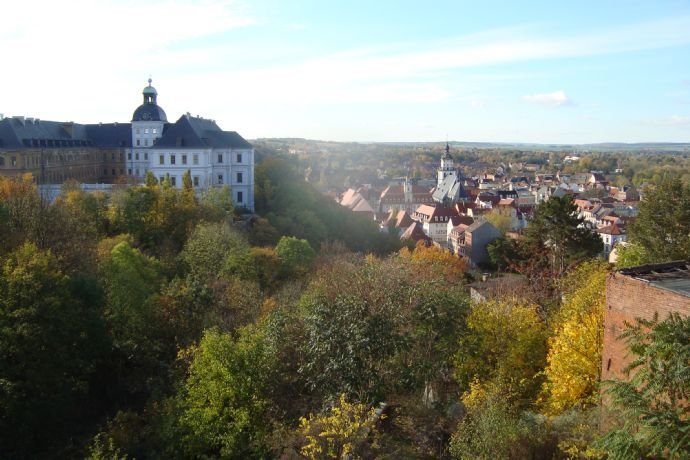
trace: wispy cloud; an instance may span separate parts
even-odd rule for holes
[[[682,125],[680,126],[690,125],[690,116],[673,115],[667,119],[665,123],[672,125]]]
[[[560,107],[573,105],[573,101],[569,97],[563,90],[555,91],[556,92],[526,95],[521,98],[527,103],[551,107]]]

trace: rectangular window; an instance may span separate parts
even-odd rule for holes
[[[170,163],[171,165],[175,165],[176,163],[176,156],[173,154],[171,154],[170,157]]]
[[[153,134],[156,134],[157,132],[157,128],[153,128],[152,131]]]
[[[159,155],[159,163],[160,165],[164,165],[164,155]]]
[[[149,129],[147,128],[146,127],[144,131],[146,135],[147,134],[149,133]]]
[[[218,184],[221,185],[223,184],[223,176],[224,175],[220,174],[218,176]]]
[[[136,130],[136,134],[140,134],[140,130],[138,127]]]
[[[243,181],[243,173],[241,172],[237,172],[237,183],[242,183]]]
[[[144,145],[147,146],[149,145],[149,143],[148,139],[145,139],[144,141]]]
[[[141,159],[140,158],[139,152],[136,152],[135,155],[135,159],[137,160]]]
[[[218,163],[223,163],[223,158],[222,154],[218,154]]]
[[[183,165],[187,165],[187,155],[182,155],[181,160]]]
[[[237,163],[241,163],[242,161],[242,155],[241,153],[237,153],[236,157],[236,161]]]
[[[138,138],[136,141],[136,146],[140,146],[140,141]]]
[[[130,175],[131,177],[132,173],[132,169],[130,169],[132,168],[128,169],[128,175]]]
[[[197,154],[193,154],[193,163],[194,165],[198,165],[199,163],[199,155]]]
[[[132,160],[132,156],[131,152],[126,156],[128,156],[128,160]]]
[[[199,176],[194,176],[193,179],[193,185],[194,187],[198,187],[199,185]]]
[[[243,203],[243,193],[242,191],[238,191],[237,194],[237,202],[239,203]]]
[[[139,169],[137,169],[139,168],[135,169],[135,172],[136,176],[139,176]]]
[[[112,169],[112,175],[115,176],[116,176],[116,169]]]
[[[172,187],[176,187],[176,176],[171,176],[170,179],[170,183]]]
[[[148,158],[148,153],[144,153],[144,160],[146,160],[147,162]]]

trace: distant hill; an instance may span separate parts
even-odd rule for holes
[[[449,141],[450,145],[455,148],[478,149],[506,149],[529,150],[572,151],[582,152],[593,151],[623,151],[646,152],[667,152],[690,153],[690,143],[668,143],[664,142],[630,143],[610,142],[586,144],[554,144],[520,143],[483,142]],[[405,147],[438,146],[444,145],[446,142],[345,142],[314,140],[299,138],[261,138],[256,140],[261,142],[293,145],[297,144],[308,145],[322,145],[326,144],[335,145],[348,145],[371,146],[379,145]]]

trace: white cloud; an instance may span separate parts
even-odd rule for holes
[[[562,89],[551,93],[546,93],[527,95],[522,97],[523,101],[534,104],[550,107],[559,107],[573,105],[572,101]]]
[[[675,125],[682,125],[680,126],[690,125],[690,116],[672,115],[667,121],[668,124]]]

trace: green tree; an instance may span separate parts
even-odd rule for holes
[[[656,188],[648,189],[639,206],[639,213],[630,230],[629,238],[631,242],[643,248],[647,259],[645,262],[662,262],[674,260],[687,260],[690,256],[690,185],[683,185],[679,178],[674,178],[661,181]]]
[[[603,244],[600,237],[584,226],[584,221],[577,216],[577,209],[570,194],[563,197],[552,197],[537,207],[534,217],[530,222],[524,233],[524,240],[531,253],[539,253],[546,252],[549,256],[551,268],[558,274],[562,274],[569,266],[585,259],[599,254],[603,249]]]
[[[117,378],[124,389],[129,392],[141,394],[151,387],[153,380],[160,378],[162,361],[161,329],[165,327],[157,318],[152,300],[163,280],[158,262],[133,248],[126,242],[119,242],[113,249],[101,268],[106,297],[106,308],[104,314],[114,346]]]
[[[494,381],[516,394],[526,406],[532,403],[539,390],[542,382],[542,371],[546,363],[547,343],[548,332],[538,313],[536,305],[527,304],[516,299],[505,299],[485,302],[474,305],[467,319],[467,331],[460,339],[460,346],[455,358],[457,380],[463,388],[468,388],[470,383],[478,379],[482,382]]]
[[[661,322],[656,318],[649,320],[639,319],[622,334],[634,358],[626,370],[630,377],[627,381],[619,380],[605,382],[607,387],[606,394],[610,399],[609,409],[619,425],[604,435],[599,444],[613,460],[636,458],[656,458],[685,459],[690,457],[690,432],[688,421],[690,410],[690,375],[689,371],[690,355],[690,318],[674,313]]]
[[[84,279],[70,279],[61,272],[57,261],[50,251],[41,251],[34,244],[26,243],[7,256],[0,268],[0,456],[7,458],[31,458],[52,456],[67,445],[69,434],[74,435],[80,419],[87,414],[89,384],[99,362],[106,354],[103,325],[100,318],[101,298],[99,290]]]
[[[308,272],[315,257],[314,251],[306,240],[288,236],[284,236],[279,241],[275,248],[275,253],[280,260],[281,268],[281,276],[285,277],[296,276],[303,276]]]
[[[492,384],[484,385],[474,382],[462,399],[467,412],[452,437],[450,445],[450,452],[454,459],[471,460],[477,459],[486,460],[497,459],[518,460],[527,458],[552,458],[546,456],[536,457],[536,453],[544,450],[542,444],[545,434],[539,420],[529,413],[521,413],[511,402],[514,397],[509,389]]]
[[[250,248],[244,235],[226,223],[200,223],[193,231],[180,254],[180,258],[187,266],[191,274],[205,280],[211,280],[216,279],[223,274],[242,273],[250,273],[253,269],[249,252]]]
[[[152,171],[147,171],[145,178],[145,184],[146,186],[151,188],[159,185],[158,180],[155,176]]]
[[[253,327],[240,329],[238,339],[234,340],[230,335],[211,330],[205,332],[199,346],[189,350],[187,354],[191,359],[189,373],[179,393],[178,400],[180,414],[179,423],[181,450],[189,458],[261,458],[266,456],[264,444],[269,427],[265,415],[269,407],[265,391],[270,378],[270,370],[274,367],[272,350],[260,329]]]

